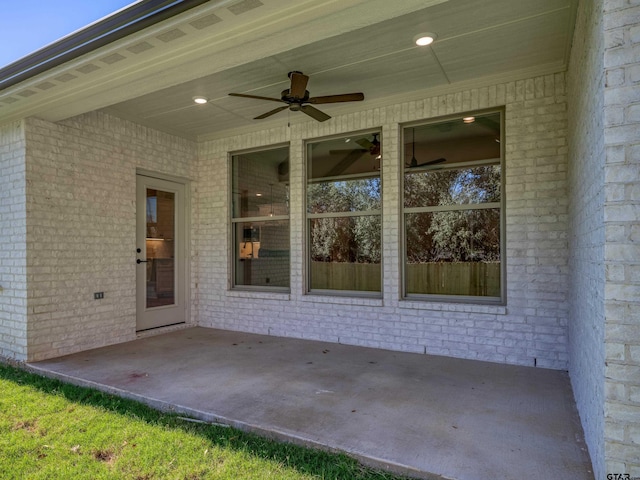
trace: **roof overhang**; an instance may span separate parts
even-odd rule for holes
[[[60,50],[51,58],[64,59],[40,69],[26,68],[22,74],[14,63],[11,74],[20,80],[0,91],[0,124],[33,115],[54,122],[99,109],[172,133],[195,138],[203,136],[205,131],[219,132],[229,125],[256,125],[251,119],[265,107],[225,96],[230,90],[272,96],[285,87],[288,70],[302,70],[311,77],[310,87],[316,96],[341,92],[352,87],[365,92],[365,102],[381,102],[383,98],[400,98],[419,89],[441,88],[516,71],[528,74],[556,72],[566,67],[577,0],[405,0],[396,3],[385,0],[309,0],[292,2],[288,0],[215,0],[147,1],[136,4],[138,18],[127,18],[128,8],[75,34],[50,47]],[[439,31],[439,38],[428,54],[410,43],[416,31]],[[215,102],[197,114],[193,106],[179,103],[206,89]],[[63,42],[85,39],[85,43],[65,55]],[[101,34],[98,27],[115,31]],[[488,44],[484,50],[478,47],[480,41]],[[334,109],[350,108],[345,104]]]

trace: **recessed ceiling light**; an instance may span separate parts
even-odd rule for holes
[[[415,36],[414,39],[415,44],[419,46],[425,46],[429,45],[433,43],[437,37],[436,34],[432,33],[422,33],[420,34]]]
[[[475,122],[475,117],[471,116],[467,116],[469,117],[463,117],[463,122],[467,124]]]
[[[200,96],[195,96],[194,98],[193,96],[193,101],[197,104],[201,104],[199,105],[205,104],[209,101],[208,100],[206,97]]]
[[[261,197],[262,195],[262,193],[256,193],[257,198],[258,197]]]

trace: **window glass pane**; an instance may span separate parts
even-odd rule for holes
[[[459,118],[444,122],[403,128],[405,171],[409,171],[439,167],[449,168],[463,162],[468,162],[484,160],[494,160],[498,163],[501,156],[500,143],[500,113],[496,113],[467,117],[467,120]]]
[[[278,220],[276,221],[254,222],[239,222],[234,224],[235,274],[235,285],[244,286],[289,287],[289,259],[290,255],[289,234],[289,220]]]
[[[404,158],[404,208],[417,209],[410,213],[405,211],[405,291],[406,295],[417,294],[448,295],[500,298],[502,294],[501,263],[501,208],[473,208],[488,203],[500,205],[502,201],[501,182],[502,149],[501,112],[452,119],[441,122],[403,128]]]
[[[307,147],[307,211],[310,216],[322,215],[322,218],[309,218],[309,290],[322,290],[376,292],[381,292],[381,194],[380,166],[381,154],[380,132],[356,134],[309,143]],[[374,213],[363,216],[364,212]]]
[[[279,215],[289,215],[289,187],[288,182],[289,170],[288,147],[234,155],[232,159],[233,218],[264,217]]]
[[[341,180],[357,178],[370,178],[379,177],[381,148],[380,134],[377,132],[364,134],[357,134],[315,142],[307,144],[307,175],[310,185],[315,180],[321,179],[325,181],[334,180]]]
[[[380,177],[375,178],[357,179],[339,181],[310,183],[307,192],[307,198],[308,213],[354,212],[359,211],[379,210],[381,207],[381,200]]]
[[[406,294],[431,294],[500,297],[500,209],[479,209],[477,210],[457,210],[410,214],[405,214],[406,248]]]
[[[311,253],[310,272],[310,289],[348,290],[353,291],[370,291],[379,292],[381,288],[381,224],[379,215],[310,219],[310,249]]]
[[[232,160],[232,197],[233,201],[232,214],[233,242],[234,259],[233,286],[268,287],[290,287],[290,259],[289,206],[289,147],[278,148],[233,155]],[[237,221],[244,218],[252,221]]]
[[[413,172],[409,170],[405,174],[405,207],[420,207],[444,205],[453,205],[500,202],[501,188],[500,165],[487,165],[467,168]]]

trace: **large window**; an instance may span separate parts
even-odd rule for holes
[[[338,292],[342,291],[379,293],[381,289],[381,191],[380,170],[381,152],[379,131],[307,143],[307,208],[309,256],[308,270],[309,274],[308,282],[310,291]]]
[[[232,155],[232,205],[233,287],[268,289],[288,289],[290,285],[289,185],[288,180],[288,147],[270,149]]]
[[[403,127],[404,153],[404,289],[406,297],[435,296],[476,301],[499,302],[503,299],[502,184],[501,114],[497,112],[486,114],[463,117],[435,123]]]

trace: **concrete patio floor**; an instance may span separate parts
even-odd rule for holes
[[[567,372],[389,351],[194,327],[143,338],[130,342],[30,364],[31,369],[77,384],[89,386],[139,400],[156,407],[178,411],[203,420],[219,422],[285,440],[348,453],[367,464],[423,478],[467,480],[490,479],[593,479]]]

